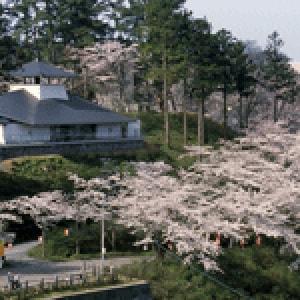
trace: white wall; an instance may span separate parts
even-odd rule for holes
[[[53,85],[33,84],[18,84],[14,85],[10,85],[10,91],[22,90],[26,90],[29,93],[35,97],[40,100],[44,100],[51,99],[56,98],[54,99],[68,100],[68,98],[66,90],[64,86],[62,85]]]
[[[4,125],[0,124],[0,144],[5,144],[5,136]]]
[[[97,128],[96,134],[96,138],[112,138],[121,137],[121,125],[110,125],[104,126],[98,125]]]
[[[24,125],[12,123],[5,125],[5,139],[7,144],[17,144],[31,142],[41,142],[50,141],[50,128],[44,127],[32,127]]]
[[[141,135],[141,124],[140,120],[136,120],[136,121],[128,123],[128,137],[140,137]]]

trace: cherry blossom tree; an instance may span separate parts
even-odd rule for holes
[[[75,190],[71,200],[60,192],[41,194],[31,198],[23,197],[1,205],[1,210],[10,213],[16,210],[31,215],[39,225],[40,216],[47,216],[47,220],[65,218],[82,222],[87,219],[102,221],[104,214],[110,213],[115,221],[134,232],[143,230],[146,238],[137,245],[149,243],[154,239],[160,238],[162,242],[173,245],[175,250],[188,261],[196,259],[203,263],[206,268],[217,268],[216,257],[222,252],[221,240],[227,240],[230,246],[234,241],[244,247],[250,238],[256,235],[257,244],[261,244],[261,237],[265,236],[283,240],[296,254],[300,255],[300,238],[298,233],[300,221],[300,133],[293,134],[285,123],[264,122],[258,127],[249,131],[246,136],[230,141],[222,141],[218,150],[207,147],[198,148],[193,154],[198,156],[198,161],[187,170],[178,170],[176,176],[171,176],[172,167],[163,162],[149,163],[140,162],[132,163],[136,171],[135,175],[129,174],[84,180],[75,175],[69,177],[74,182]]]
[[[61,191],[55,191],[53,192],[47,192],[41,193],[32,197],[22,196],[12,200],[3,202],[0,205],[0,210],[7,213],[11,216],[10,221],[21,220],[22,216],[27,215],[31,217],[34,221],[37,226],[42,230],[42,234],[43,256],[45,256],[45,234],[47,229],[57,223],[63,220],[72,220],[74,217],[75,211],[73,207],[66,201],[65,196]]]
[[[244,245],[253,234],[282,239],[294,249],[295,253],[300,254],[300,237],[296,233],[297,225],[299,228],[300,211],[299,154],[300,136],[291,134],[285,129],[276,125],[267,123],[260,127],[260,135],[256,132],[251,133],[246,137],[240,138],[232,142],[224,141],[219,150],[215,151],[204,149],[202,153],[198,153],[200,160],[193,165],[188,171],[184,170],[179,171],[177,177],[172,177],[166,174],[172,168],[162,163],[149,164],[143,163],[136,163],[137,176],[124,178],[124,184],[127,188],[121,191],[113,204],[118,208],[118,222],[130,228],[139,228],[152,237],[155,231],[160,232],[163,240],[171,242],[176,246],[177,252],[183,255],[188,259],[197,258],[207,267],[217,267],[214,263],[215,257],[221,253],[220,242],[220,237],[237,241]]]
[[[91,47],[79,48],[67,48],[66,52],[70,60],[78,62],[81,70],[83,70],[83,81],[85,98],[87,95],[87,86],[92,84],[98,92],[103,92],[107,91],[114,95],[118,90],[119,105],[122,110],[127,100],[128,89],[134,89],[134,74],[138,60],[138,56],[137,45],[134,44],[129,46],[124,45],[116,41],[108,41],[104,43],[97,43]],[[130,97],[133,97],[133,91],[130,92]]]

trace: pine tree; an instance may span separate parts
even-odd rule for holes
[[[268,44],[266,48],[265,53],[266,59],[263,68],[265,84],[267,88],[272,95],[273,99],[273,118],[274,122],[277,122],[279,117],[279,103],[281,100],[281,106],[284,106],[284,102],[290,100],[291,95],[293,97],[298,90],[296,82],[296,74],[292,69],[289,63],[289,59],[281,50],[284,44],[284,43],[277,31],[274,31],[268,38]]]
[[[38,52],[37,45],[37,37],[39,33],[38,30],[37,17],[36,19],[38,6],[37,5],[37,1],[31,0],[12,0],[10,12],[11,18],[15,18],[14,34],[19,45],[18,49],[17,58],[20,64],[26,61],[26,62],[36,57]]]
[[[239,95],[239,127],[242,128],[244,127],[244,122],[243,114],[244,107],[243,102],[243,98],[247,98],[246,99],[255,93],[255,88],[257,81],[255,74],[257,70],[256,66],[251,60],[246,52],[244,43],[239,41],[235,45],[235,55],[236,59],[235,64],[233,69],[233,73],[236,89]]]
[[[15,60],[16,50],[16,46],[15,42],[12,38],[10,32],[9,22],[9,18],[7,10],[5,6],[0,3],[0,76],[5,76],[7,71],[13,67]]]
[[[204,137],[205,121],[204,117],[205,113],[205,102],[208,97],[216,88],[216,76],[217,68],[215,61],[217,52],[215,51],[214,42],[214,38],[211,32],[210,24],[204,19],[197,19],[192,21],[191,38],[189,45],[190,49],[189,53],[189,57],[191,64],[192,74],[191,85],[193,96],[197,98],[198,108],[198,145],[204,145],[205,142]]]
[[[60,2],[58,11],[59,31],[64,45],[71,45],[77,47],[83,47],[91,44],[104,38],[107,32],[108,25],[101,20],[101,15],[107,8],[105,0],[97,1],[99,0],[65,0]]]
[[[147,71],[147,77],[153,80],[162,82],[163,88],[164,125],[165,129],[165,144],[169,147],[169,117],[168,96],[167,94],[169,85],[178,79],[178,71],[180,68],[180,51],[177,36],[177,17],[182,15],[184,0],[168,0],[164,1],[156,0],[149,0],[145,6],[145,17],[143,22],[140,27],[142,42],[140,46],[140,50],[143,60],[146,61],[149,67]]]
[[[116,1],[111,1],[110,5],[111,7],[110,20],[114,22],[113,31],[114,36],[117,36],[118,39],[124,40],[128,42],[139,42],[141,37],[141,31],[142,29],[141,24],[143,23],[145,16],[145,7],[149,0],[114,0]]]
[[[218,80],[220,84],[223,95],[223,120],[224,138],[228,137],[227,136],[228,116],[227,98],[229,93],[235,92],[234,71],[234,67],[236,63],[236,59],[235,50],[236,39],[233,37],[232,33],[224,29],[222,29],[216,33],[216,39],[218,48],[218,54],[215,61],[218,66]]]

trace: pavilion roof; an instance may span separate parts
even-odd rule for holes
[[[71,72],[68,72],[51,64],[45,62],[39,61],[32,61],[32,62],[25,64],[20,68],[14,71],[10,71],[10,75],[16,77],[35,77],[54,78],[73,78],[77,75]]]

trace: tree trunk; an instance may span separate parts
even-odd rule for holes
[[[226,140],[227,136],[227,123],[228,119],[227,110],[227,85],[228,84],[224,83],[223,94],[223,119],[224,117],[223,121],[224,137]]]
[[[163,79],[163,94],[164,110],[164,114],[165,132],[165,144],[168,148],[169,146],[169,115],[168,110],[167,91],[167,58],[166,49],[164,49],[163,60],[163,74],[164,78]]]
[[[274,114],[273,116],[275,124],[278,120],[278,100],[275,94],[274,101],[274,105],[273,103],[274,107]]]
[[[186,81],[184,78],[183,87],[183,100],[182,98],[183,102],[183,122],[184,138],[184,146],[188,145],[187,144],[187,119],[186,102]]]
[[[250,107],[250,102],[251,100],[248,96],[246,99],[245,115],[245,125],[244,123],[245,128],[248,128],[249,127],[249,123]]]
[[[43,224],[42,231],[42,257],[45,258],[45,235],[46,237],[45,231],[45,227]]]
[[[85,67],[84,70],[84,97],[86,100],[88,96],[87,93],[87,67]]]
[[[79,237],[79,222],[77,217],[76,222],[76,233],[75,248],[75,254],[78,255],[80,254],[80,250]]]
[[[115,253],[116,249],[116,232],[114,228],[112,228],[112,249]]]
[[[125,83],[124,76],[125,78],[125,73],[124,68],[125,68],[122,62],[120,62],[119,71],[119,91],[120,97],[119,110],[122,111],[124,110],[125,104],[124,89]]]
[[[199,102],[198,107],[198,144],[199,146],[203,146],[205,144],[204,133],[205,127],[204,129],[205,124],[204,117],[204,105],[205,101],[203,96]]]
[[[239,101],[239,125],[240,129],[244,128],[243,115],[243,99],[241,95],[240,94]]]

